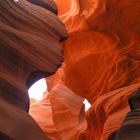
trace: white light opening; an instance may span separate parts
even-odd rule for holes
[[[12,0],[17,3],[19,0]]]
[[[28,91],[29,97],[31,99],[38,100],[38,101],[42,99],[43,99],[44,92],[47,90],[47,86],[46,81],[44,78],[40,80],[35,83],[30,87]]]
[[[91,106],[91,105],[86,98],[83,102],[85,105],[85,111],[87,111]]]

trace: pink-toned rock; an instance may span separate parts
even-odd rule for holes
[[[78,96],[75,94],[63,84],[58,84],[52,88],[47,97],[40,102],[35,104],[31,106],[30,113],[32,116],[38,123],[44,132],[46,132],[48,136],[52,139],[59,139],[63,140],[72,139],[78,140],[81,132],[86,129],[87,126],[85,118],[85,113],[84,109],[83,98]]]
[[[65,135],[64,139],[71,140],[79,139],[90,140],[113,140],[116,132],[120,127],[126,115],[130,110],[128,103],[128,98],[140,85],[140,61],[139,57],[140,53],[139,49],[140,41],[140,22],[139,18],[140,8],[140,1],[124,0],[119,1],[103,0],[98,1],[96,0],[56,0],[56,3],[60,12],[59,16],[65,24],[69,33],[69,39],[64,44],[64,58],[65,58],[63,70],[63,75],[59,78],[63,81],[67,88],[71,89],[74,93],[84,98],[88,99],[92,106],[86,113],[85,119],[87,120],[88,127],[82,129],[85,131],[78,131],[77,134],[71,131],[68,135],[67,132],[60,128],[66,126],[66,122],[69,122],[67,118],[73,118],[68,116],[63,120],[61,113],[65,110],[67,111],[65,107],[69,101],[69,99],[62,103],[55,100],[58,96],[54,94],[52,99],[52,108],[55,107],[53,111],[54,116],[59,118],[55,120],[58,124],[61,136]],[[54,87],[59,76],[56,74],[49,82]],[[61,123],[63,124],[65,119],[65,124],[60,127]],[[75,135],[75,137],[70,137],[70,135]]]

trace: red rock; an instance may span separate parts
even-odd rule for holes
[[[2,0],[0,3],[0,138],[2,139],[7,138],[17,140],[45,140],[49,139],[40,128],[30,115],[26,112],[29,108],[29,98],[27,92],[28,88],[37,80],[43,77],[49,76],[55,73],[56,71],[61,65],[63,61],[63,50],[60,42],[64,41],[67,37],[67,32],[65,27],[58,17],[54,14],[50,8],[46,9],[40,6],[32,4],[27,1],[21,0],[17,2],[6,0]],[[58,10],[55,7],[54,3],[48,0],[49,3],[45,3],[56,11]]]
[[[140,31],[140,22],[139,18],[140,8],[140,1],[124,0],[119,1],[103,0],[98,1],[96,0],[56,0],[56,3],[60,12],[59,15],[61,19],[64,23],[69,33],[69,39],[63,44],[64,52],[64,64],[56,74],[48,79],[49,95],[41,101],[31,106],[30,113],[42,129],[51,139],[74,140],[82,139],[87,140],[113,140],[123,121],[126,115],[130,110],[128,103],[128,99],[135,90],[140,87],[140,61],[139,57]],[[56,9],[54,5],[45,0],[40,1],[40,4],[32,4],[27,1],[20,0],[22,1],[15,6],[19,13],[23,9],[28,12],[24,14],[26,18],[25,20],[21,15],[20,20],[16,21],[14,25],[11,24],[14,19],[16,11],[11,10],[14,16],[9,18],[7,13],[0,13],[1,17],[6,16],[2,21],[0,25],[0,29],[4,32],[8,32],[13,33],[20,38],[24,37],[28,44],[35,44],[38,53],[31,54],[35,47],[31,45],[30,57],[28,58],[23,51],[19,52],[24,54],[24,59],[32,64],[31,69],[28,65],[28,71],[33,68],[36,70],[36,66],[44,71],[48,69],[48,72],[54,73],[63,60],[62,54],[62,50],[59,46],[61,41],[68,37],[64,26],[58,19],[54,13],[56,13]],[[1,78],[6,79],[6,82],[12,81],[12,84],[20,87],[14,77],[19,77],[16,72],[12,78],[9,74],[7,79],[5,75]],[[92,105],[90,109],[84,114],[83,110],[84,110],[82,101],[85,97]],[[46,6],[51,5],[55,11],[53,14],[49,8],[41,3],[45,1],[46,2]],[[9,36],[18,43],[24,43],[24,41],[18,41],[13,34]],[[3,43],[4,44],[12,40],[3,39],[7,34],[2,35]],[[1,7],[10,2],[7,0],[2,2]],[[11,72],[12,68],[6,69],[7,73]],[[37,47],[42,45],[43,52]],[[130,118],[133,117],[135,114],[130,114]],[[12,21],[7,22],[7,19],[12,19]],[[22,28],[27,24],[27,28]],[[17,45],[13,44],[12,48]],[[31,17],[33,19],[26,20]],[[25,79],[27,77],[23,74]],[[49,46],[55,46],[52,48]],[[41,55],[37,54],[40,52]],[[5,70],[1,71],[4,73]]]
[[[57,5],[60,12],[59,16],[65,24],[68,30],[69,34],[69,38],[64,44],[64,56],[65,60],[63,69],[63,73],[64,73],[60,79],[63,80],[64,84],[76,94],[83,97],[88,99],[93,106],[86,112],[86,118],[88,125],[87,130],[85,126],[84,131],[76,134],[80,135],[75,139],[98,140],[104,140],[113,139],[117,130],[118,130],[127,113],[131,110],[128,105],[128,99],[131,94],[140,86],[139,82],[140,82],[139,47],[138,49],[140,37],[139,33],[140,29],[139,22],[139,9],[140,5],[139,1],[135,2],[131,0],[114,1],[106,0],[97,1],[95,0],[70,0],[66,1],[62,0],[56,0]],[[48,82],[55,87],[55,84],[59,84],[54,79],[60,77],[56,74],[53,79],[48,79]],[[62,108],[60,112],[56,112],[57,116],[61,116],[61,112],[66,108]],[[71,124],[66,118],[65,120],[68,126]],[[57,117],[59,118],[59,122],[63,122],[62,117]],[[68,134],[65,139],[70,139]],[[60,108],[56,104],[55,108]],[[71,136],[75,133],[71,132]],[[66,103],[62,105],[65,106]]]
[[[6,135],[10,138],[14,140],[47,140],[49,139],[43,132],[32,118],[32,117],[28,115],[25,111],[14,106],[8,103],[4,100],[0,99],[0,137],[4,135],[6,137]],[[1,135],[2,133],[3,135]]]
[[[32,105],[30,111],[31,116],[35,119],[45,133],[52,139],[62,139],[60,140],[73,139],[78,140],[80,135],[80,132],[84,130],[85,129],[87,125],[86,124],[83,100],[83,98],[75,94],[69,89],[64,85],[62,83],[54,86],[50,91],[47,97],[41,101],[37,103]]]
[[[55,2],[52,0],[27,0],[30,2],[37,5],[47,9],[51,11],[56,14],[58,13],[58,12]]]
[[[22,108],[28,110],[28,100],[27,89],[37,80],[43,77],[47,77],[53,74],[61,64],[63,61],[63,50],[59,41],[61,41],[68,36],[65,27],[59,19],[55,14],[48,10],[30,3],[30,2],[22,0],[16,3],[13,1],[6,0],[2,0],[0,6],[0,66],[0,90],[1,96],[3,96],[8,102],[16,104]]]
[[[85,132],[81,132],[81,138],[89,140],[106,140],[112,137],[120,126],[125,116],[129,111],[128,100],[129,96],[140,86],[139,84],[140,80],[139,76],[140,72],[139,57],[139,44],[140,37],[139,33],[140,29],[139,22],[139,9],[140,5],[139,1],[135,2],[131,0],[113,1],[102,1],[78,1],[72,0],[60,2],[61,1],[57,0],[58,9],[62,10],[61,11],[60,18],[62,19],[66,26],[69,32],[69,39],[65,42],[64,47],[65,62],[64,73],[63,79],[65,84],[76,94],[83,97],[88,99],[92,105],[91,109],[86,113],[86,118],[88,123],[88,127]]]

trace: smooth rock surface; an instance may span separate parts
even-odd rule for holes
[[[65,27],[61,20],[56,16],[57,10],[55,3],[48,0],[49,1],[44,1],[47,7],[45,8],[40,5],[36,5],[29,2],[25,0],[16,1],[10,0],[1,0],[0,3],[0,139],[3,140],[39,140],[49,140],[48,135],[43,132],[39,126],[34,120],[26,111],[30,110],[29,109],[29,99],[27,91],[30,86],[35,82],[40,79],[54,74],[61,65],[63,61],[63,52],[62,43],[67,37],[67,32]]]
[[[4,100],[0,99],[0,137],[3,136],[4,138],[4,135],[14,140],[49,140],[49,139],[43,132],[33,119],[32,117],[28,115],[25,111],[14,106],[8,103]],[[3,140],[2,138],[1,140]]]
[[[67,32],[64,25],[56,15],[49,10],[33,4],[27,1],[23,0],[18,1],[17,3],[11,0],[2,0],[0,3],[0,96],[8,101],[8,102],[20,107],[23,109],[28,110],[29,106],[29,101],[27,93],[27,89],[35,82],[40,79],[51,75],[55,73],[58,67],[62,64],[63,60],[63,50],[60,41],[63,41],[67,36]]]
[[[27,0],[30,2],[34,4],[38,5],[51,11],[56,14],[58,14],[57,6],[56,5],[54,1],[52,0]]]
[[[68,139],[77,140],[79,139],[80,133],[82,131],[87,127],[87,123],[85,119],[85,114],[84,109],[83,98],[76,95],[69,89],[64,85],[59,83],[59,84],[56,85],[49,91],[48,96],[47,96],[41,101],[31,106],[30,111],[31,116],[35,119],[42,129],[50,138],[55,140],[59,139],[64,140]]]

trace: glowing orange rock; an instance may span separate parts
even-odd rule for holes
[[[92,140],[113,140],[117,131],[126,115],[130,110],[128,103],[128,99],[131,95],[140,85],[140,51],[139,47],[140,43],[140,1],[124,0],[119,1],[103,0],[98,1],[96,0],[56,0],[60,12],[59,16],[65,24],[69,32],[69,39],[64,44],[64,56],[65,60],[63,69],[64,73],[61,78],[67,88],[71,90],[76,94],[89,100],[92,106],[86,113],[85,119],[87,120],[87,128],[85,123],[79,131],[72,131],[68,135],[65,129],[72,125],[74,129],[77,125],[77,116],[75,124],[69,120],[74,116],[67,116],[68,112],[67,107],[70,97],[62,101],[65,96],[64,91],[58,88],[51,98],[51,104],[53,112],[52,114],[59,132],[59,138],[66,140],[72,139],[73,140],[77,139]],[[55,80],[48,81],[55,87]],[[67,111],[63,118],[63,112]],[[59,94],[62,93],[62,98]]]
[[[67,2],[64,2],[66,7],[62,9],[60,17],[64,22],[69,32],[69,39],[65,42],[64,49],[65,61],[64,76],[64,80],[65,84],[77,94],[83,97],[88,99],[92,105],[91,109],[86,113],[86,116],[88,124],[88,129],[83,133],[83,137],[88,140],[106,140],[113,137],[115,131],[119,128],[121,123],[129,109],[128,102],[128,98],[136,88],[140,86],[140,61],[139,57],[140,53],[139,49],[140,39],[140,22],[139,18],[140,8],[140,1],[125,0],[119,1],[115,0],[115,1],[108,0],[94,1],[95,0],[89,1],[72,0]],[[58,0],[57,1],[58,5],[60,10],[63,4]],[[71,3],[71,7],[68,6],[68,3]]]
[[[60,140],[73,139],[78,140],[80,135],[80,132],[84,130],[87,127],[85,117],[85,113],[84,109],[83,98],[75,94],[69,89],[64,85],[62,83],[54,86],[50,91],[47,97],[41,101],[31,106],[30,112],[31,116],[35,119],[42,129],[51,139],[62,139]]]

